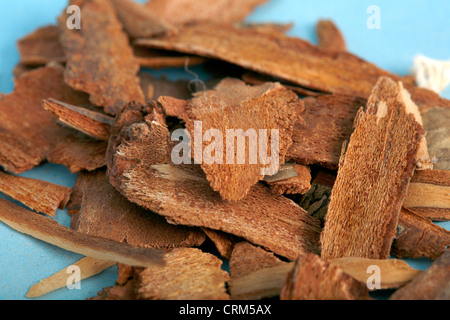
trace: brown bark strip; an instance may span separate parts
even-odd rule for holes
[[[71,30],[66,27],[67,14],[65,12],[60,18],[60,40],[67,59],[65,74],[65,81],[75,89],[88,93],[93,104],[99,106],[103,106],[106,113],[115,115],[123,105],[131,101],[144,102],[145,98],[142,92],[137,75],[140,66],[135,60],[127,35],[122,30],[122,26],[118,20],[111,4],[105,0],[94,0],[90,1],[80,0],[72,0],[71,4],[78,5],[83,13],[83,27],[79,30]]]
[[[186,63],[190,67],[204,63],[206,59],[196,56],[186,55],[168,51],[151,49],[145,47],[137,46],[133,46],[134,55],[141,67],[153,69],[168,68],[185,67]]]
[[[81,189],[82,196],[76,230],[87,235],[96,236],[130,244],[135,247],[158,248],[168,248],[198,246],[204,242],[205,234],[200,230],[183,226],[169,225],[164,218],[140,207],[128,201],[110,184],[104,170],[99,170],[92,173],[80,173],[78,179],[82,180],[75,185]]]
[[[53,99],[45,99],[43,103],[44,109],[56,115],[61,122],[77,130],[97,139],[107,141],[109,140],[111,126],[114,122],[114,118],[98,112],[72,105]]]
[[[36,211],[54,217],[57,209],[64,209],[68,203],[70,195],[72,191],[70,188],[40,180],[11,175],[0,171],[0,191],[11,198],[24,204],[31,209]]]
[[[238,237],[224,232],[207,228],[201,228],[209,239],[213,242],[220,255],[224,258],[228,260],[230,259],[234,247],[237,242],[242,241]]]
[[[371,275],[367,271],[370,266],[376,266],[380,268],[380,289],[393,289],[398,288],[406,284],[420,274],[423,271],[412,268],[405,262],[401,260],[391,259],[380,260],[374,259],[352,258],[339,258],[341,259],[330,260],[331,264],[338,266],[346,273],[362,283],[366,283]]]
[[[275,36],[271,34],[248,29],[241,29],[227,25],[207,23],[194,23],[181,27],[179,32],[154,39],[137,39],[136,44],[149,47],[177,51],[212,58],[219,59],[235,64],[253,71],[277,77],[311,90],[332,93],[344,94],[364,98],[368,98],[374,86],[380,77],[387,76],[397,81],[404,79],[379,68],[373,64],[367,62],[356,56],[346,52],[342,52],[338,54],[322,50],[303,40],[280,35]],[[421,111],[438,106],[450,108],[450,102],[431,91],[416,87],[411,81],[405,84]]]
[[[294,170],[297,176],[277,181],[271,182],[267,182],[273,192],[277,194],[303,194],[307,192],[311,187],[311,169],[307,166],[295,164]]]
[[[326,51],[338,53],[347,51],[347,46],[344,37],[339,29],[332,20],[320,20],[316,26],[316,31],[318,39],[318,47]]]
[[[361,283],[343,271],[340,267],[325,260],[315,255],[310,254],[305,256],[300,256],[295,263],[293,270],[289,272],[281,293],[281,300],[365,300],[369,299],[368,290],[365,283]]]
[[[337,178],[333,188],[323,231],[321,235],[322,256],[328,259],[344,257],[359,257],[377,259],[387,259],[389,254],[403,200],[406,196],[407,188],[416,164],[419,144],[425,132],[413,115],[408,113],[399,95],[400,86],[388,78],[381,78],[369,100],[367,110],[359,113],[355,121],[355,130],[351,137],[346,153],[342,156]]]
[[[228,300],[230,296],[226,293],[225,284],[229,279],[229,274],[225,271],[221,270],[222,261],[212,255],[193,248],[185,248],[183,249],[175,249],[165,255],[165,260],[166,264],[162,267],[149,267],[143,270],[139,275],[139,281],[138,298],[145,300]]]
[[[222,23],[230,24],[243,21],[253,10],[257,6],[266,2],[268,0],[217,0],[213,2],[206,0],[198,0],[194,1],[186,0],[150,0],[146,4],[150,11],[158,15],[165,22],[172,25],[180,25],[200,21],[214,21]]]
[[[259,86],[249,86],[237,79],[226,78],[217,85],[214,90],[197,93],[194,98],[188,101],[185,112],[179,116],[186,122],[186,127],[190,134],[192,141],[193,156],[196,162],[200,163],[213,189],[219,192],[224,199],[236,201],[244,198],[251,187],[264,177],[260,169],[270,169],[275,173],[279,168],[279,164],[283,164],[286,151],[292,142],[291,137],[294,124],[299,120],[299,114],[303,109],[303,105],[296,95],[277,83],[269,83]],[[271,155],[271,130],[278,130],[279,136],[278,151],[279,155],[276,163],[265,164],[260,161],[261,144],[248,138],[245,143],[245,151],[243,161],[239,160],[239,145],[232,139],[234,150],[229,150],[229,129],[234,130],[243,130],[244,134],[253,130],[255,141],[261,135],[260,130],[267,130],[268,141],[266,148],[267,155]],[[196,141],[198,136],[195,132],[195,121],[201,121],[202,138],[206,131],[210,129],[218,130],[222,136],[213,137],[223,141],[214,141],[222,144],[223,155],[219,159],[215,158],[214,163],[207,163],[203,158],[204,151],[211,145],[211,141]],[[233,156],[231,163],[228,156],[229,152]],[[252,146],[259,147],[256,151]],[[219,149],[215,149],[216,154]]]
[[[63,78],[63,70],[58,67],[44,67],[29,72],[16,80],[16,85],[13,93],[3,96],[0,102],[0,164],[5,170],[15,173],[19,173],[29,170],[38,165],[47,158],[49,154],[58,143],[71,137],[71,132],[56,123],[57,118],[46,111],[42,108],[42,100],[51,97],[73,104],[80,105],[88,103],[86,94],[75,92],[65,84]],[[78,146],[79,140],[74,138],[66,142],[67,147]]]
[[[426,257],[435,260],[441,255],[450,244],[450,231],[438,226],[431,221],[407,209],[402,209],[398,224],[398,233],[392,244],[391,253],[394,256],[398,258],[417,258]]]
[[[431,266],[431,267],[415,278],[407,285],[397,291],[391,296],[390,300],[450,300],[450,250],[446,250],[446,252],[436,261]]]
[[[58,289],[63,288],[67,286],[67,280],[68,276],[71,272],[70,269],[68,274],[68,267],[51,276],[42,280],[38,283],[32,286],[29,290],[26,295],[27,298],[36,298],[45,295]],[[80,280],[86,279],[100,273],[105,270],[115,265],[117,262],[112,262],[100,260],[88,257],[85,257],[71,265],[79,267],[82,271]]]
[[[127,33],[133,38],[146,37],[150,37],[164,33],[168,31],[168,28],[162,20],[154,13],[145,6],[130,0],[110,0],[116,12],[117,16]]]
[[[260,245],[282,256],[293,259],[303,252],[317,252],[317,238],[320,231],[319,222],[290,200],[284,197],[272,194],[267,188],[260,184],[255,185],[243,200],[236,202],[225,201],[212,189],[198,165],[172,165],[168,155],[169,137],[168,130],[154,112],[151,107],[141,107],[130,104],[118,117],[110,143],[108,166],[110,181],[119,191],[131,201],[162,215],[170,222],[184,225],[205,227],[226,232],[246,239],[253,243]]]
[[[62,226],[55,221],[18,206],[4,199],[0,199],[0,221],[6,224],[17,231],[54,245],[66,250],[101,260],[119,262],[131,265],[140,266],[163,265],[163,252],[157,249],[135,248],[129,245],[99,237],[89,236]]]

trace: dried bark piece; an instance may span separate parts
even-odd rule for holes
[[[218,0],[213,2],[206,0],[198,0],[194,1],[188,0],[152,0],[146,3],[150,11],[156,14],[167,23],[173,25],[180,25],[193,22],[202,21],[214,21],[224,23],[233,23],[243,21],[253,10],[257,6],[266,2],[268,0]]]
[[[67,286],[68,268],[66,268],[49,277],[42,280],[38,283],[32,286],[29,290],[26,295],[27,298],[35,298],[40,297],[56,290]],[[71,266],[77,266],[82,270],[80,280],[86,279],[98,274],[107,269],[115,265],[116,262],[105,261],[92,258],[88,257],[85,257],[80,260],[72,264]]]
[[[61,122],[77,130],[97,139],[107,141],[109,140],[111,126],[115,119],[102,113],[92,111],[88,109],[72,105],[53,99],[46,99],[43,101],[44,109],[51,112],[57,116]]]
[[[443,255],[431,265],[432,266],[412,280],[409,284],[398,290],[390,297],[390,300],[450,300],[450,250],[447,249]]]
[[[164,110],[164,113],[168,116],[176,117],[180,117],[186,110],[187,106],[187,101],[185,100],[175,98],[167,96],[160,96],[158,99],[158,103],[161,105]]]
[[[347,274],[339,267],[313,254],[304,256],[300,256],[295,263],[294,269],[289,273],[281,293],[281,300],[365,300],[369,299],[367,286]]]
[[[284,263],[277,266],[260,269],[244,276],[238,278],[234,278],[229,282],[231,297],[234,300],[258,300],[268,298],[279,297],[288,273],[293,269],[293,263]]]
[[[311,217],[302,209],[289,199],[274,194],[261,184],[255,185],[244,200],[236,202],[223,201],[220,195],[212,190],[199,165],[172,165],[168,153],[168,129],[152,114],[156,109],[130,104],[118,116],[110,142],[108,161],[108,170],[110,181],[129,200],[166,217],[169,222],[184,225],[205,227],[226,232],[246,239],[253,243],[260,245],[282,256],[293,259],[303,252],[317,252],[317,238],[320,231],[319,221]]]
[[[9,172],[20,173],[29,170],[38,165],[47,158],[49,154],[56,145],[70,136],[71,132],[56,123],[56,118],[42,108],[42,100],[51,97],[73,104],[80,105],[87,103],[87,96],[73,90],[63,82],[63,69],[56,67],[44,67],[29,72],[17,79],[15,89],[13,93],[3,96],[0,102],[0,165]],[[75,144],[78,140],[74,140],[65,142]]]
[[[82,198],[76,230],[87,235],[96,236],[130,244],[135,247],[158,248],[168,248],[198,246],[204,242],[205,234],[200,230],[183,226],[169,225],[164,218],[140,207],[128,201],[109,183],[105,170],[100,170],[91,173],[80,173],[78,178],[82,181],[76,186],[81,188]]]
[[[268,183],[272,191],[278,194],[303,194],[307,192],[311,187],[311,169],[307,166],[296,164],[294,170],[297,174],[297,176],[289,178],[282,180],[271,182]]]
[[[0,199],[0,221],[6,224],[17,231],[54,245],[66,250],[101,260],[119,262],[131,265],[140,266],[160,265],[163,264],[163,251],[157,249],[135,248],[129,245],[99,237],[89,236],[65,227],[51,219],[40,215],[18,206],[7,200]]]
[[[168,68],[185,67],[187,63],[190,67],[204,63],[206,59],[201,57],[189,55],[181,54],[180,53],[161,50],[150,49],[145,47],[133,45],[135,59],[137,60],[141,67],[153,69]]]
[[[127,33],[133,38],[146,37],[150,37],[164,33],[168,31],[168,28],[159,16],[155,14],[145,6],[130,0],[110,0],[116,12],[117,16]]]
[[[78,5],[83,13],[83,27],[79,30],[71,30],[66,27],[67,14],[65,12],[60,18],[60,40],[67,59],[65,74],[65,81],[75,89],[88,93],[91,101],[94,105],[103,106],[106,113],[115,115],[125,103],[132,101],[141,102],[145,101],[137,75],[140,66],[135,59],[127,36],[122,30],[122,26],[118,20],[111,4],[105,0],[94,0],[90,1],[80,0],[72,0],[71,4]]]
[[[228,272],[221,270],[222,261],[209,253],[205,253],[198,249],[190,248],[175,249],[165,255],[165,260],[166,264],[162,267],[148,267],[139,274],[139,280],[138,298],[148,300],[227,300],[230,296],[226,293],[225,284],[229,279]]]
[[[195,162],[200,164],[214,190],[219,192],[224,199],[235,201],[244,198],[251,187],[264,177],[264,171],[269,171],[268,175],[276,173],[279,168],[279,164],[283,164],[286,151],[292,142],[291,137],[294,124],[299,120],[299,114],[303,109],[303,105],[296,95],[277,83],[269,83],[259,86],[249,86],[237,79],[226,78],[217,85],[214,90],[197,93],[194,98],[188,101],[185,112],[179,116],[186,122],[186,128],[189,132],[192,142],[193,155]],[[275,156],[272,144],[275,138],[271,130],[276,130],[278,135],[277,150],[279,156]],[[214,135],[214,144],[203,137],[211,129],[219,132]],[[214,147],[214,157],[210,150],[211,160],[205,159],[204,155],[207,148]],[[270,155],[269,163],[262,163],[261,154]],[[269,141],[265,147],[260,141],[262,134]],[[238,145],[240,139],[236,137],[243,137],[242,145]],[[235,138],[229,134],[229,130],[233,130]],[[221,144],[221,148],[216,147],[216,143]],[[196,123],[201,123],[200,130]],[[275,163],[273,159],[274,155],[277,159]],[[236,130],[242,130],[241,134]],[[237,150],[239,147],[245,150]],[[260,132],[266,130],[264,134]],[[245,139],[246,134],[249,138]]]
[[[450,109],[447,109],[439,107],[430,108],[422,112],[422,116],[425,128],[427,132],[427,140],[430,156],[436,160],[434,167],[435,169],[446,170],[450,170],[450,128],[448,124],[450,120]]]
[[[398,223],[398,232],[396,237],[393,242],[391,250],[391,254],[398,258],[417,258],[426,257],[435,260],[441,255],[450,244],[450,231],[438,226],[431,221],[407,209],[402,209]]]
[[[336,181],[333,188],[323,231],[321,235],[322,257],[329,259],[344,257],[359,257],[377,259],[388,259],[389,254],[403,200],[406,196],[407,188],[414,171],[417,159],[417,153],[424,131],[413,115],[408,113],[402,100],[398,98],[401,87],[388,78],[381,78],[368,102],[367,111],[360,111],[355,121],[355,130],[352,135],[346,153],[342,156]]]
[[[224,258],[228,260],[230,259],[234,247],[240,240],[239,238],[233,235],[223,232],[217,230],[213,230],[208,228],[201,228],[209,239],[213,242],[220,255]]]
[[[314,98],[303,99],[305,106],[305,110],[301,115],[307,125],[296,123],[292,136],[293,142],[286,154],[286,159],[307,165],[316,164],[332,170],[337,170],[343,142],[349,139],[353,131],[353,123],[357,113],[360,108],[366,105],[366,100],[344,95],[333,94]]]
[[[301,39],[261,32],[254,30],[238,28],[228,25],[205,23],[194,23],[184,26],[176,33],[153,39],[137,39],[136,44],[153,48],[172,50],[226,61],[253,71],[277,77],[311,90],[327,93],[335,93],[367,98],[380,77],[386,76],[398,81],[406,81],[405,78],[392,74],[347,52],[335,53],[322,50],[308,42]],[[436,93],[426,89],[416,87],[412,80],[405,84],[421,111],[438,106],[450,109],[450,101],[439,97]]]
[[[253,245],[245,241],[236,244],[232,252],[231,258],[229,262],[230,276],[232,280],[240,278],[257,271],[257,270],[269,268],[281,265],[286,263],[278,258],[271,252],[269,252],[259,247]]]
[[[55,61],[61,63],[65,62],[65,56],[62,48],[59,42],[59,30],[57,26],[50,25],[40,28],[39,28],[32,33],[19,40],[17,44],[20,56],[20,64],[30,66],[37,66],[44,65],[51,61]]]
[[[316,26],[316,31],[318,39],[318,47],[324,50],[337,53],[342,52],[347,52],[347,47],[346,42],[341,32],[334,22],[330,20],[319,20]]]
[[[405,262],[401,260],[393,259],[378,260],[376,259],[350,258],[338,258],[340,259],[330,260],[331,264],[338,266],[346,273],[362,283],[366,283],[371,275],[371,273],[366,272],[370,266],[375,266],[379,267],[380,273],[380,289],[393,289],[401,287],[409,282],[421,273],[422,271],[411,267]]]
[[[260,32],[264,32],[275,35],[278,35],[287,33],[292,28],[294,24],[292,23],[285,24],[279,23],[252,23],[243,22],[239,23],[235,23],[234,26],[239,28],[256,30]]]
[[[57,209],[64,209],[68,203],[70,195],[72,191],[70,188],[40,180],[11,175],[0,171],[0,192],[1,192],[13,199],[21,202],[31,209],[53,217],[55,214]]]
[[[450,220],[450,171],[444,170],[426,170],[424,171],[417,171],[413,177],[410,184],[407,197],[404,202],[403,206],[425,217],[435,221],[446,221]]]

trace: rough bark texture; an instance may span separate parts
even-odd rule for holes
[[[355,128],[346,151],[342,156],[337,178],[333,188],[323,231],[321,235],[322,256],[329,259],[344,257],[358,257],[378,259],[387,259],[396,230],[399,215],[409,182],[413,174],[417,158],[417,151],[425,130],[416,121],[413,115],[408,113],[399,96],[400,86],[388,78],[382,78],[374,89],[373,93],[369,100],[367,111],[359,113],[355,121]]]
[[[268,184],[272,190],[277,194],[303,194],[307,192],[311,187],[311,169],[307,166],[295,164],[294,169],[297,175],[297,176],[281,180],[270,182]]]

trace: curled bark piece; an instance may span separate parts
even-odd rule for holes
[[[365,300],[369,299],[368,290],[365,283],[363,284],[347,274],[339,267],[315,255],[310,254],[305,256],[300,256],[295,263],[293,270],[289,272],[281,293],[281,300]]]
[[[388,259],[389,254],[403,200],[406,196],[407,188],[415,168],[419,144],[425,132],[413,115],[408,113],[398,94],[401,87],[388,78],[381,78],[374,90],[368,104],[367,111],[358,113],[355,122],[355,130],[350,139],[346,153],[342,156],[336,181],[333,188],[323,231],[321,235],[322,256],[329,259],[344,257],[359,257],[377,259]]]
[[[270,182],[268,183],[270,187],[275,193],[280,194],[303,194],[307,192],[311,187],[311,169],[307,166],[296,164],[295,163],[294,170],[297,176],[277,181]]]
[[[215,21],[229,24],[243,21],[249,13],[251,13],[256,6],[264,3],[268,0],[217,0],[213,2],[206,0],[198,0],[194,1],[186,0],[150,0],[146,4],[150,11],[156,14],[167,23],[173,25],[179,25],[199,21]]]
[[[126,244],[98,237],[87,235],[62,226],[52,219],[45,217],[18,206],[4,199],[0,199],[0,221],[6,224],[17,231],[54,245],[66,250],[101,260],[119,262],[131,265],[138,266],[163,265],[163,251],[158,249],[136,248]]]
[[[303,252],[317,252],[317,238],[320,231],[319,221],[311,217],[302,209],[292,201],[284,197],[275,195],[260,183],[253,187],[244,199],[236,202],[225,201],[210,186],[199,165],[172,165],[169,154],[169,132],[158,115],[155,108],[138,106],[131,104],[117,117],[109,147],[108,168],[110,182],[129,200],[166,217],[169,222],[186,225],[205,227],[226,232],[246,239],[253,243],[260,245],[282,256],[293,259]]]
[[[38,283],[32,286],[29,290],[26,295],[27,298],[36,298],[45,295],[58,289],[63,288],[67,286],[68,268],[66,268],[49,277],[42,280]],[[68,267],[76,266],[80,268],[81,274],[80,280],[83,280],[98,274],[111,267],[115,265],[117,262],[112,262],[100,260],[88,257],[85,257]]]
[[[292,143],[291,136],[294,125],[299,120],[299,114],[303,109],[303,105],[296,95],[277,83],[269,83],[259,86],[249,86],[237,79],[226,78],[217,85],[214,90],[197,93],[194,98],[188,101],[185,112],[179,116],[186,122],[186,127],[190,134],[195,163],[200,164],[210,182],[213,189],[219,192],[224,199],[236,201],[244,198],[251,187],[267,175],[272,175],[279,170],[279,165],[284,163],[285,152]],[[211,132],[215,132],[209,139],[204,136]],[[264,155],[269,158],[265,161],[261,160]],[[262,141],[268,141],[265,146]],[[214,136],[214,143],[210,142]]]
[[[390,300],[450,300],[450,250],[447,249],[446,252],[425,271],[414,279],[409,284],[398,290],[391,296]]]
[[[168,31],[168,28],[162,20],[154,13],[145,6],[130,0],[110,0],[116,12],[117,16],[127,33],[133,38],[146,37],[150,37],[164,33]]]
[[[347,50],[346,42],[341,32],[334,22],[330,20],[320,20],[316,26],[316,31],[318,39],[318,47],[324,50],[337,53],[342,52],[346,52]]]
[[[450,220],[450,171],[444,170],[426,170],[424,171],[417,171],[413,177],[410,184],[407,197],[404,202],[403,206],[425,217],[435,221],[446,221]]]
[[[87,109],[72,105],[53,99],[45,99],[43,103],[44,105],[44,109],[51,112],[57,116],[61,122],[77,130],[97,139],[107,141],[109,140],[111,126],[115,119],[102,113],[95,112]]]
[[[119,111],[124,104],[134,100],[143,103],[145,99],[140,86],[138,77],[139,65],[135,60],[127,35],[122,30],[122,26],[118,20],[110,2],[105,0],[95,0],[91,1],[79,0],[72,0],[71,4],[78,5],[83,13],[83,27],[79,30],[71,30],[66,27],[67,14],[65,13],[59,18],[61,35],[60,40],[67,59],[65,74],[65,81],[74,88],[89,94],[91,102],[95,105],[104,107],[106,113],[114,115]]]
[[[405,262],[401,260],[391,259],[380,260],[374,259],[352,258],[340,258],[329,261],[333,264],[339,266],[343,271],[362,283],[367,283],[368,280],[372,273],[368,271],[370,266],[375,266],[379,268],[380,281],[379,285],[380,285],[379,289],[391,289],[398,288],[406,284],[420,274],[423,271],[412,268]]]
[[[392,245],[391,254],[398,258],[417,258],[426,257],[434,260],[440,256],[450,244],[450,232],[415,213],[406,209],[402,209],[398,223],[398,231]]]
[[[68,203],[70,195],[72,191],[70,188],[40,180],[11,175],[0,171],[0,192],[1,192],[13,199],[21,202],[31,209],[36,211],[54,217],[57,209],[64,209]]]
[[[169,225],[164,218],[140,207],[128,201],[109,183],[105,170],[99,170],[91,173],[80,173],[76,187],[81,189],[82,196],[76,230],[87,235],[96,236],[127,243],[135,247],[158,248],[168,248],[198,246],[202,244],[205,239],[204,233],[200,230],[183,226]]]
[[[230,296],[226,293],[225,284],[229,279],[228,272],[221,270],[222,261],[212,255],[193,248],[185,248],[183,249],[174,249],[165,255],[165,260],[166,264],[162,267],[149,267],[143,270],[139,275],[139,284],[138,295],[139,299],[150,300],[228,300]]]

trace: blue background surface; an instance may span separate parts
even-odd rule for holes
[[[412,65],[413,57],[419,53],[435,59],[450,60],[450,1],[446,0],[320,0],[311,1],[303,0],[272,0],[258,8],[247,20],[251,22],[266,22],[295,23],[289,34],[315,42],[314,26],[319,18],[329,18],[335,21],[345,36],[349,51],[392,72],[402,75],[408,74]],[[19,233],[0,223],[0,299],[26,299],[25,294],[32,285],[79,260],[82,256],[66,251]],[[68,4],[65,0],[0,0],[0,93],[10,93],[14,87],[12,71],[19,60],[19,56],[16,44],[17,40],[42,26],[56,23],[56,18]],[[94,296],[104,287],[114,284],[117,274],[115,266],[98,275],[82,281],[80,290],[64,288],[37,299],[83,299]],[[76,177],[64,167],[50,164],[46,164],[21,175],[40,179],[67,186],[73,187]],[[366,22],[370,15],[366,12],[369,5],[376,5],[380,8],[381,18],[381,29],[367,29]],[[192,79],[191,75],[181,70],[163,70],[154,72],[155,76],[166,74],[172,79],[181,78]],[[407,260],[413,267],[424,269],[431,264],[426,258],[417,260]],[[59,209],[55,218],[59,223],[68,226],[70,220],[66,212]],[[194,69],[203,78],[208,77],[200,66]],[[441,95],[450,99],[450,88]],[[450,223],[440,223],[445,229],[450,229]]]

